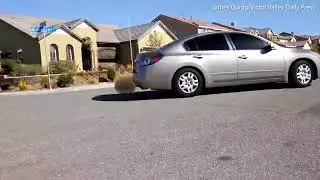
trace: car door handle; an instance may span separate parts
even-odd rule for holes
[[[240,55],[242,56],[238,56],[238,58],[243,59],[247,59],[249,58],[245,55]]]
[[[200,55],[194,55],[193,58],[200,59],[202,59],[204,57]]]

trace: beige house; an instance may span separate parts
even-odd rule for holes
[[[132,54],[132,59],[134,59],[138,53],[142,52],[151,48],[149,41],[150,35],[155,34],[157,35],[160,43],[160,47],[165,45],[177,39],[177,38],[160,20],[155,22],[149,23],[122,29],[114,30],[114,33],[119,42],[116,59],[117,59],[119,63],[124,64],[131,64],[130,38],[131,40]]]
[[[263,29],[259,28],[248,27],[243,29],[247,30],[245,31],[254,35],[260,36],[267,39],[272,40],[276,38],[276,37],[271,28],[261,28]]]
[[[67,60],[75,62],[79,70],[93,70],[98,68],[98,57],[97,36],[98,28],[86,19],[79,19],[72,21],[67,21],[44,18],[38,18],[6,14],[0,14],[0,52],[7,52],[11,53],[11,58],[20,59],[27,64],[40,64],[45,68],[47,67],[48,63],[63,60]],[[54,32],[43,34],[45,33],[37,33],[31,32],[31,28],[39,26],[38,25],[45,21],[47,26],[54,26],[57,30]],[[82,48],[83,38],[88,38],[92,41],[91,50]]]
[[[311,50],[312,47],[311,46],[308,41],[297,41],[295,42],[288,42],[284,44],[286,47],[296,48],[307,49],[307,50]]]

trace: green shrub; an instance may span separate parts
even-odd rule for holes
[[[66,74],[62,74],[58,77],[57,84],[58,87],[67,87],[73,84],[74,82],[73,75],[70,73]]]
[[[25,91],[29,89],[29,87],[27,83],[23,81],[20,81],[19,83],[19,87],[20,91]]]
[[[40,83],[43,88],[49,88],[49,81],[48,76],[45,76],[41,78]]]
[[[19,64],[17,71],[17,73],[16,74],[20,76],[33,75],[38,75],[42,74],[43,70],[42,72],[42,67],[41,65],[33,64]]]
[[[124,74],[126,71],[126,67],[123,65],[118,65],[117,70],[119,72],[121,73],[119,74]]]
[[[107,77],[110,81],[114,81],[116,77],[116,71],[114,69],[110,68],[107,70]]]
[[[69,73],[73,73],[76,72],[77,68],[77,67],[74,62],[67,60],[63,60],[55,62],[50,65],[50,73],[55,74]]]
[[[19,60],[5,59],[7,60],[2,60],[1,65],[2,70],[3,74],[10,75],[16,75],[17,72],[19,68],[20,62]]]

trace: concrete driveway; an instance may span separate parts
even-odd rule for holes
[[[0,180],[28,180],[65,179],[70,180],[117,179],[227,179],[298,179],[320,179],[320,82],[316,81],[312,87],[301,89],[291,89],[281,85],[269,84],[254,86],[244,86],[228,88],[219,88],[210,90],[204,95],[187,99],[174,99],[166,92],[140,92],[129,95],[118,95],[111,89],[79,92],[13,97],[0,97]]]

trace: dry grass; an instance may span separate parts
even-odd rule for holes
[[[115,86],[115,90],[119,93],[129,93],[134,92],[136,87],[134,82],[133,80],[133,76],[134,75],[126,73],[128,74],[125,74],[121,75],[116,79]]]

